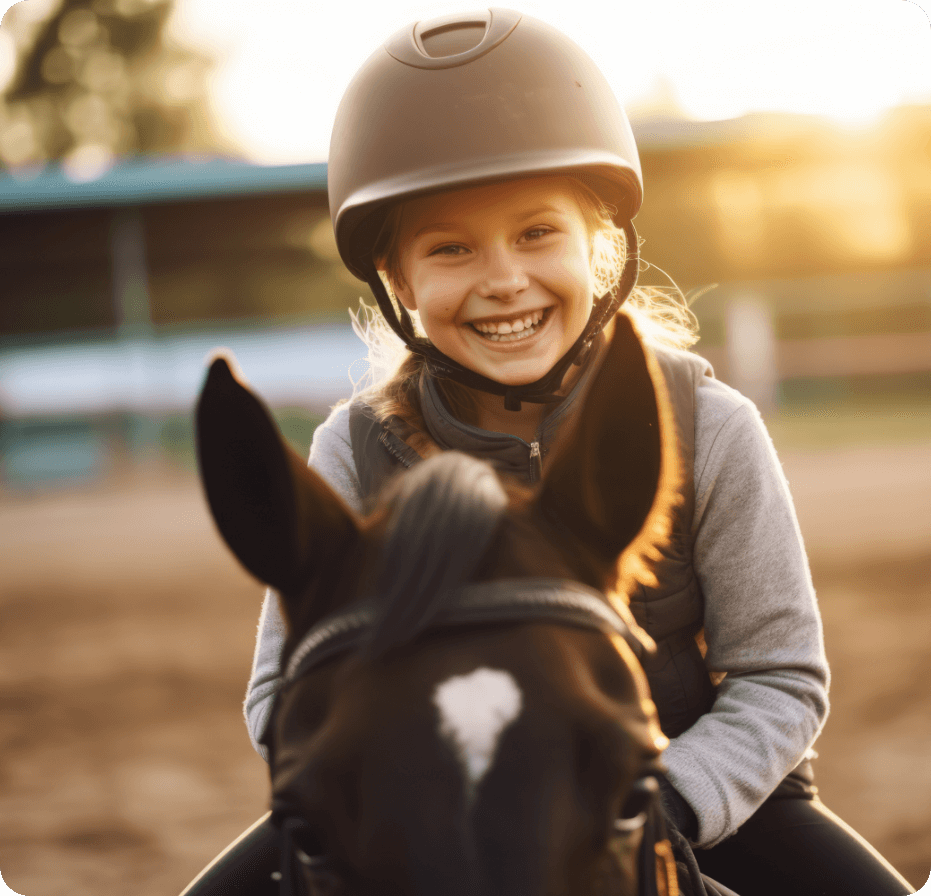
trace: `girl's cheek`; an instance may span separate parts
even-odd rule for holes
[[[448,320],[454,322],[461,307],[462,306],[451,298],[443,304],[441,313],[444,320]]]
[[[458,300],[462,293],[463,281],[455,276],[447,276],[433,282],[430,292],[437,309],[446,314],[454,313],[459,304]]]

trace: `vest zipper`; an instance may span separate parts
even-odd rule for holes
[[[529,480],[532,484],[538,481],[542,478],[542,459],[540,445],[539,441],[533,441],[530,445],[529,468]]]

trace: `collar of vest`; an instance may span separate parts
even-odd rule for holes
[[[430,626],[431,630],[469,625],[516,622],[551,622],[579,627],[623,637],[640,661],[655,650],[654,642],[636,623],[626,605],[612,606],[602,592],[568,579],[538,578],[502,579],[464,585],[438,598],[441,608]],[[306,634],[290,657],[283,675],[283,686],[288,685],[331,658],[362,647],[378,615],[378,599],[368,597],[320,621]]]
[[[442,385],[426,370],[419,384],[419,395],[423,419],[429,436],[444,450],[458,450],[490,462],[497,470],[526,478],[528,467],[528,446],[524,440],[510,434],[485,430],[459,420],[450,410],[442,393]],[[562,424],[578,405],[598,365],[598,360],[606,345],[606,336],[599,332],[593,346],[592,357],[563,401],[551,409],[545,416],[537,433],[536,441],[545,453],[555,438]]]

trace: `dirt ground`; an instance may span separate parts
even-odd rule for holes
[[[263,763],[251,750],[240,714],[262,591],[228,556],[211,526],[196,482],[184,474],[163,475],[39,496],[0,495],[0,872],[9,888],[25,896],[145,896],[176,896],[208,860],[265,810],[268,783]],[[931,864],[931,445],[784,454],[821,603],[832,670],[832,714],[819,746],[818,772],[823,799],[921,887]]]

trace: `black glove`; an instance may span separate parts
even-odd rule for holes
[[[695,841],[698,831],[698,821],[693,809],[664,776],[658,776],[664,813],[667,823],[672,826],[689,840]]]

